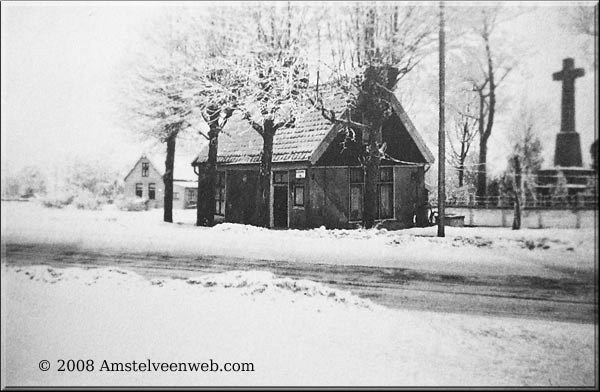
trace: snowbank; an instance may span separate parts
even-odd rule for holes
[[[594,325],[496,318],[387,309],[340,291],[312,282],[276,278],[270,273],[251,271],[209,275],[186,280],[147,280],[131,272],[119,269],[55,269],[44,266],[10,267],[2,266],[2,380],[5,385],[47,386],[52,385],[186,385],[195,386],[218,385],[350,385],[449,385],[502,386],[527,385],[594,386]],[[102,360],[117,362],[148,361],[161,362],[253,362],[255,372],[97,372]],[[96,369],[92,372],[56,372],[58,359],[93,359]],[[50,371],[41,372],[37,364],[44,359],[50,361]]]
[[[595,232],[589,229],[528,229],[513,231],[507,228],[463,228],[447,227],[447,238],[436,238],[436,227],[408,229],[400,231],[372,230],[273,230],[227,223],[208,228],[194,226],[195,210],[174,210],[174,224],[162,223],[162,210],[127,212],[114,210],[90,211],[72,209],[56,210],[43,208],[30,203],[10,203],[2,202],[2,243],[30,243],[65,244],[92,250],[121,252],[154,253],[173,255],[203,255],[345,265],[357,265],[406,268],[456,274],[483,274],[492,275],[507,274],[558,277],[564,269],[591,272],[594,267]]]

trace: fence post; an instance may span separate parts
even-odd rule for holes
[[[500,208],[502,220],[502,227],[506,227],[506,217],[505,210],[504,208]]]
[[[542,209],[538,208],[537,210],[538,220],[538,228],[541,229],[543,228],[542,213]]]

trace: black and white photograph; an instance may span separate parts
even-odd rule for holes
[[[1,389],[112,388],[398,388],[598,388],[598,1],[8,1],[1,1]]]

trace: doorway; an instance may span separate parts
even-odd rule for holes
[[[273,209],[274,227],[282,227],[286,228],[288,225],[288,189],[287,185],[285,186],[274,186],[273,205]]]

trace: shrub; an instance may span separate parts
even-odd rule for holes
[[[143,211],[148,209],[148,199],[134,197],[136,198],[119,198],[115,200],[115,204],[117,208],[123,211]]]
[[[38,200],[44,207],[51,208],[62,208],[72,203],[74,199],[74,195],[66,193],[61,193],[63,194],[46,195],[38,198]]]
[[[73,199],[73,204],[79,209],[92,210],[96,210],[101,209],[102,205],[106,203],[105,199],[90,192],[85,190],[81,190]]]

